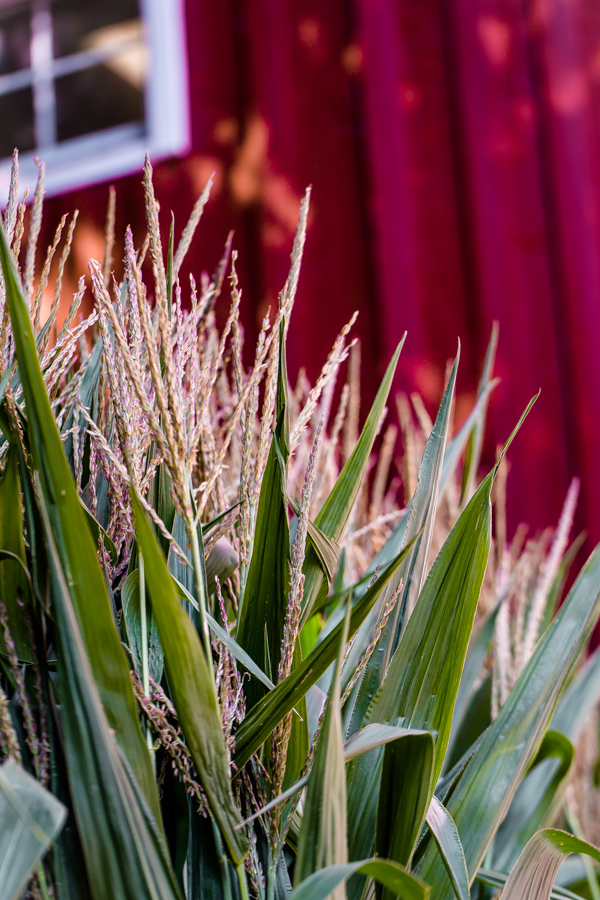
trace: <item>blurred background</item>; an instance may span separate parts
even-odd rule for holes
[[[177,237],[210,173],[215,172],[213,195],[188,258],[189,271],[215,270],[230,228],[239,253],[247,345],[251,345],[267,307],[274,304],[286,277],[300,200],[307,184],[313,187],[307,244],[288,351],[292,378],[303,364],[314,379],[341,327],[359,310],[356,331],[362,342],[363,409],[367,407],[396,343],[408,331],[395,387],[420,393],[432,413],[440,400],[447,361],[462,342],[456,414],[459,423],[471,407],[493,320],[500,326],[496,372],[503,380],[492,396],[484,459],[488,467],[531,396],[541,387],[541,395],[512,450],[508,490],[509,533],[523,519],[534,529],[555,524],[571,476],[583,479],[577,526],[600,540],[600,4],[597,0],[184,0],[0,0],[0,197],[6,202],[12,148],[21,150],[22,183],[35,187],[34,153],[47,162],[47,193],[40,247],[45,250],[63,213],[81,210],[63,298],[67,304],[90,255],[102,259],[109,183],[117,187],[117,248],[129,222],[139,244],[145,233],[141,172],[146,147],[151,151],[165,240],[173,209]]]

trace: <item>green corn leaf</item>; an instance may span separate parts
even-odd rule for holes
[[[152,604],[153,615],[163,649],[166,672],[172,699],[186,740],[213,813],[233,861],[237,866],[242,862],[247,851],[247,843],[244,835],[234,829],[240,818],[232,796],[227,769],[227,758],[222,731],[217,698],[208,664],[197,633],[181,605],[171,577],[155,537],[136,496],[132,500],[135,516],[136,534],[144,559],[147,588]]]
[[[27,304],[22,295],[18,274],[3,230],[0,226],[0,256],[6,288],[6,301],[10,315],[27,414],[27,434],[34,470],[39,472],[40,489],[44,498],[59,556],[79,622],[88,657],[106,714],[140,786],[158,823],[160,819],[157,791],[149,755],[141,733],[126,660],[113,617],[104,577],[96,555],[96,548],[89,530],[84,510],[79,500],[46,392],[37,356]]]
[[[373,878],[386,887],[391,894],[406,900],[427,900],[430,894],[429,887],[418,877],[408,872],[400,864],[384,859],[368,859],[328,867],[320,870],[295,887],[288,900],[326,900],[342,882],[347,881],[352,875],[359,874]]]
[[[591,556],[553,622],[540,640],[497,717],[481,738],[447,804],[448,809],[460,833],[470,878],[474,878],[493,836],[505,814],[530,761],[536,754],[557,701],[571,670],[594,626],[600,610],[600,546]],[[447,875],[435,848],[429,846],[418,867],[419,872],[440,896],[449,887]]]
[[[382,684],[367,712],[363,724],[374,722],[390,723],[400,721],[404,726],[438,732],[432,781],[434,786],[440,772],[450,731],[453,707],[489,552],[491,515],[490,498],[493,475],[489,475],[457,522],[435,561]],[[381,773],[381,754],[372,754],[353,763],[348,772],[350,820],[358,824],[349,837],[351,857],[362,858],[372,853],[376,810],[374,801]],[[428,801],[423,810],[424,817]]]
[[[120,753],[99,697],[82,639],[77,618],[55,542],[50,519],[40,490],[40,505],[51,566],[53,599],[58,640],[57,655],[62,725],[70,794],[82,847],[93,900],[138,900],[142,897],[158,900],[179,900],[180,894],[171,868],[165,841],[134,779],[126,757]]]
[[[308,519],[307,525],[308,537],[323,569],[328,584],[332,584],[336,576],[340,554],[340,548],[336,541],[323,533],[315,524],[312,520]],[[300,513],[300,508],[297,502],[293,498],[288,495],[287,501],[291,506],[298,517]]]
[[[411,615],[425,579],[438,504],[439,488],[459,358],[460,349],[453,366],[449,380],[435,423],[424,450],[414,494],[409,507],[404,538],[405,543],[415,538],[411,551],[398,573],[398,579],[403,581],[402,592],[364,672],[350,721],[349,730],[350,735],[361,726],[366,712],[375,694],[380,687],[387,671],[391,659],[397,647],[404,624]]]
[[[454,743],[469,709],[469,705],[474,696],[475,690],[493,635],[497,616],[502,600],[476,623],[471,636],[455,704],[451,732],[448,745],[445,770],[454,748]]]
[[[434,562],[384,679],[367,712],[364,722],[400,722],[407,726],[437,732],[431,792],[441,772],[451,728],[453,710],[488,557],[491,538],[491,512],[490,495],[499,462],[482,483],[456,523]],[[375,817],[374,802],[365,809],[364,796],[372,798],[376,791],[381,771],[381,754],[372,754],[351,764],[348,774],[350,820],[359,823],[350,836],[350,858],[361,858],[372,853]],[[532,405],[531,401],[503,449],[504,454]]]
[[[507,879],[502,894],[503,900],[521,900],[526,897],[530,900],[549,900],[558,871],[565,858],[572,853],[584,854],[600,862],[600,849],[589,843],[566,832],[555,829],[546,829],[536,833],[528,842]]]
[[[434,756],[434,736],[429,732],[422,732],[385,744],[377,807],[375,845],[377,856],[391,859],[403,865],[408,866],[427,811],[432,790],[431,785]]]
[[[138,676],[142,679],[142,642],[141,623],[139,570],[135,569],[124,581],[121,591],[123,618],[129,646]],[[158,633],[151,610],[147,618],[147,629],[148,667],[149,673],[156,683],[160,683],[164,666],[164,656]]]
[[[348,858],[346,826],[346,797],[345,768],[340,701],[340,673],[348,632],[350,607],[348,607],[343,629],[340,637],[338,657],[336,662],[325,715],[309,779],[295,866],[294,879],[296,886],[314,873],[330,865],[345,864]],[[342,884],[331,893],[332,900],[345,900],[345,890]]]
[[[488,384],[483,394],[478,397],[476,403],[457,435],[446,446],[439,486],[439,497],[443,495],[460,459],[462,453],[472,431],[481,413],[483,406],[487,402],[489,395],[499,382],[495,380]],[[395,527],[382,548],[370,563],[367,573],[367,579],[377,566],[383,567],[392,560],[403,544],[405,530],[408,523],[407,510]]]
[[[468,501],[472,495],[480,462],[487,407],[487,397],[486,397],[470,435],[466,453],[462,476],[462,502]],[[478,399],[485,395],[492,375],[496,352],[499,328],[498,323],[494,321],[478,388]]]
[[[66,808],[48,791],[11,759],[0,767],[0,900],[18,900],[33,870],[61,831],[67,814]]]
[[[309,689],[329,667],[336,658],[338,644],[343,626],[341,621],[308,655],[292,672],[289,677],[279,684],[266,696],[261,700],[243,722],[236,733],[236,745],[235,762],[239,769],[265,741],[279,722],[304,698]],[[350,636],[357,630],[378,600],[384,590],[388,591],[398,568],[411,546],[410,543],[387,568],[352,609],[349,631]]]
[[[400,353],[404,343],[406,334],[397,348],[387,369],[364,426],[360,439],[343,468],[332,490],[325,501],[314,521],[315,526],[325,535],[337,542],[341,539],[361,484],[375,438],[377,434],[394,375]],[[324,573],[318,557],[313,547],[309,546],[306,553],[304,571],[305,578],[301,627],[306,623],[319,596],[320,591],[325,588],[326,582]]]
[[[261,485],[252,552],[243,596],[238,613],[236,640],[249,654],[259,667],[273,678],[278,672],[289,590],[290,540],[286,494],[285,474],[289,452],[288,441],[287,375],[285,353],[284,322],[281,326],[277,400],[277,423]],[[258,681],[253,681],[245,685],[248,711],[264,696],[264,689]]]
[[[427,732],[411,729],[406,729],[400,726],[389,726],[376,724],[368,726],[351,737],[344,745],[344,759],[345,763],[368,751],[385,745],[391,742],[407,737],[429,735],[433,741],[434,736]],[[300,779],[260,809],[242,822],[243,827],[263,815],[271,809],[293,797],[308,784],[309,776],[307,775]]]
[[[574,758],[574,747],[570,740],[560,732],[549,730],[544,736],[541,746],[529,771],[519,786],[504,820],[496,835],[493,851],[493,864],[495,868],[507,871],[513,866],[529,839],[540,829],[553,823],[562,805],[567,780]]]
[[[457,900],[469,900],[470,896],[469,889],[468,876],[464,854],[456,826],[448,812],[441,802],[434,795],[426,817],[426,822],[430,829],[449,876]]]
[[[28,596],[30,588],[25,568],[26,559],[23,535],[23,514],[20,496],[18,461],[18,452],[15,444],[10,444],[5,459],[4,470],[0,479],[0,550],[12,555],[3,557],[0,566],[0,599],[6,611],[10,631],[18,658],[24,662],[33,662],[34,658],[30,645],[22,609],[18,601]],[[0,627],[0,653],[5,654],[4,630]]]

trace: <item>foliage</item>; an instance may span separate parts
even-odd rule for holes
[[[0,837],[0,898],[29,897],[216,900],[390,897],[483,900],[505,883],[505,897],[574,897],[553,881],[566,853],[600,853],[582,838],[556,830],[580,732],[600,697],[599,655],[576,667],[600,612],[600,549],[595,550],[557,613],[564,578],[578,545],[567,546],[579,486],[572,484],[558,527],[526,541],[521,529],[508,545],[504,514],[505,454],[526,413],[490,471],[477,486],[497,334],[493,333],[474,410],[454,437],[452,417],[458,353],[433,424],[419,398],[396,398],[405,454],[396,459],[397,426],[384,425],[400,344],[359,434],[359,349],[343,328],[314,386],[301,374],[293,391],[288,382],[285,350],[306,232],[310,194],[303,199],[289,274],[273,315],[265,317],[255,351],[244,348],[235,252],[229,241],[214,276],[181,285],[181,265],[209,196],[210,183],[194,208],[176,249],[173,226],[164,259],[149,161],[144,173],[148,234],[137,251],[129,228],[125,236],[122,280],[111,277],[112,260],[90,261],[91,300],[84,318],[84,278],[60,329],[57,318],[75,217],[63,245],[51,308],[46,310],[49,274],[62,239],[63,220],[34,287],[35,242],[42,210],[43,166],[33,206],[24,264],[21,251],[26,209],[18,200],[18,158],[0,236],[2,273],[0,309]],[[349,356],[348,376],[335,407],[337,378]],[[114,246],[113,215],[108,216],[106,247]],[[594,866],[588,862],[585,877],[595,886]],[[221,310],[227,285],[231,300],[228,313]]]

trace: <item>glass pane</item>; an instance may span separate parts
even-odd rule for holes
[[[139,5],[138,0],[85,0],[57,0],[52,5],[52,10],[54,33],[54,57],[64,56],[116,42],[128,37],[125,28],[117,28],[139,19]]]
[[[58,140],[61,141],[131,122],[142,121],[144,116],[143,85],[139,83],[139,74],[126,54],[121,54],[104,65],[97,66],[56,79],[57,132]]]
[[[34,149],[33,99],[31,87],[0,96],[0,121],[3,125],[0,129],[0,158],[11,156],[15,147],[22,151],[28,151]]]
[[[0,15],[0,74],[4,74],[30,67],[30,18],[28,13],[21,13],[17,15],[4,16]]]

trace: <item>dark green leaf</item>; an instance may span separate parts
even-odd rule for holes
[[[343,622],[340,622],[319,645],[318,644],[286,680],[280,683],[266,696],[261,700],[246,718],[236,733],[236,749],[235,760],[239,769],[264,742],[276,726],[299,702],[306,694],[309,689],[329,667],[335,659]],[[388,589],[390,582],[411,545],[409,544],[387,568],[373,585],[352,609],[349,632],[350,636],[356,631],[378,600],[382,592]]]
[[[160,822],[157,792],[149,754],[140,729],[126,659],[113,618],[103,573],[100,567],[84,511],[76,491],[47,395],[37,356],[27,304],[22,295],[18,274],[2,228],[0,226],[0,255],[6,288],[6,301],[9,310],[27,412],[28,439],[34,470],[39,472],[40,487],[51,523],[51,528],[94,676],[106,714],[140,786],[156,818]]]
[[[30,587],[26,573],[23,568],[26,564],[25,546],[23,536],[23,516],[20,493],[18,466],[18,452],[15,444],[11,444],[8,449],[0,482],[0,550],[12,555],[2,557],[0,564],[0,599],[7,613],[8,624],[18,657],[25,662],[32,662],[34,658],[30,645],[22,608],[18,600],[24,600],[29,594]],[[5,654],[4,631],[0,627],[0,653]]]
[[[94,900],[138,900],[142,897],[158,900],[176,900],[180,895],[169,861],[165,841],[135,781],[125,756],[120,753],[101,703],[88,660],[41,491],[40,504],[51,565],[54,606],[58,639],[57,656],[62,724],[70,792],[90,884]]]

